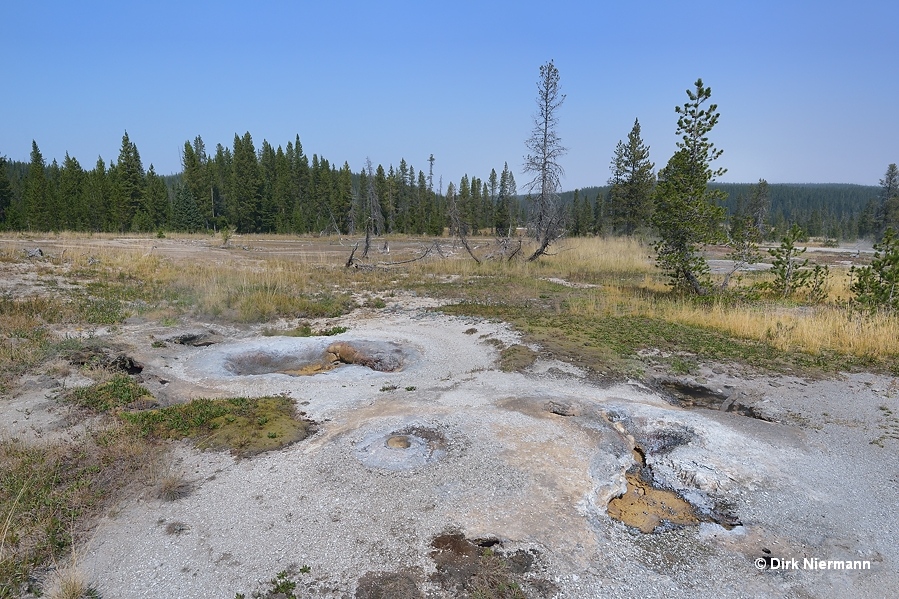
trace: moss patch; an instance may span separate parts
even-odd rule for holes
[[[537,358],[537,353],[533,350],[526,346],[518,344],[514,344],[502,350],[500,354],[500,369],[505,372],[511,372],[522,371],[533,365]]]
[[[305,438],[314,432],[314,423],[301,417],[296,411],[292,400],[282,397],[263,397],[261,398],[197,399],[187,403],[154,410],[121,414],[122,418],[138,427],[142,435],[159,438],[192,438],[200,449],[229,450],[235,455],[246,456],[282,448]]]

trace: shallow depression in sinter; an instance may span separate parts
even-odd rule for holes
[[[440,431],[430,427],[410,426],[398,430],[374,431],[367,434],[355,445],[355,455],[360,462],[370,467],[397,471],[421,467],[442,459],[446,454],[447,439]]]

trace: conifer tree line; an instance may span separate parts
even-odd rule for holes
[[[37,144],[33,142],[29,163],[11,162],[0,157],[0,230],[128,232],[178,231],[193,232],[228,228],[241,233],[354,234],[365,230],[368,222],[380,224],[376,234],[389,233],[440,235],[451,225],[446,208],[452,204],[459,212],[457,221],[469,232],[510,232],[522,218],[514,175],[506,163],[498,174],[493,168],[486,180],[465,174],[458,183],[450,183],[445,193],[434,189],[433,156],[429,158],[428,170],[418,170],[401,158],[397,167],[370,166],[354,173],[346,161],[340,167],[315,153],[309,159],[298,137],[277,149],[265,139],[257,149],[249,132],[235,136],[231,148],[219,144],[209,152],[200,136],[183,144],[181,174],[161,177],[151,164],[145,171],[137,146],[125,132],[117,161],[106,162],[100,157],[92,169],[86,169],[67,153],[61,166],[55,159],[48,165]]]
[[[151,163],[145,171],[139,151],[125,132],[117,161],[106,162],[100,157],[90,169],[67,153],[60,165],[55,159],[48,164],[34,141],[29,162],[8,161],[0,155],[0,230],[128,232],[180,231],[195,232],[229,227],[241,233],[354,234],[364,231],[372,210],[368,196],[370,187],[384,228],[378,233],[441,235],[445,232],[468,235],[480,232],[507,236],[528,222],[528,202],[519,193],[508,162],[498,173],[494,168],[485,179],[466,175],[458,182],[434,184],[433,160],[421,171],[401,159],[399,165],[352,171],[346,161],[340,167],[315,154],[309,160],[298,137],[277,149],[265,140],[257,150],[250,134],[236,135],[230,148],[218,143],[211,153],[200,136],[183,144],[181,174],[160,176]],[[796,223],[810,236],[847,240],[859,238],[881,239],[889,226],[899,230],[899,168],[890,163],[878,186],[839,184],[769,184],[762,178],[755,184],[710,183],[711,188],[725,192],[723,206],[731,222],[753,212],[760,239],[778,240]],[[565,229],[567,236],[653,234],[651,218],[656,202],[657,175],[642,136],[639,119],[613,150],[607,185],[560,193],[566,214]]]

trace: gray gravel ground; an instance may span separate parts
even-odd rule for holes
[[[516,336],[501,324],[428,312],[429,301],[403,298],[381,312],[328,322],[351,329],[334,339],[398,344],[404,350],[405,366],[393,374],[351,365],[306,378],[275,374],[236,376],[222,364],[248,348],[286,355],[319,340],[259,337],[254,331],[214,330],[229,341],[204,347],[151,347],[163,332],[149,323],[131,323],[115,334],[145,366],[144,381],[163,402],[183,401],[191,397],[287,394],[321,426],[312,438],[280,451],[240,460],[223,453],[199,452],[186,444],[175,447],[173,467],[194,483],[193,493],[171,503],[147,496],[132,497],[101,520],[91,541],[76,553],[76,565],[105,597],[229,598],[259,589],[279,571],[294,570],[306,597],[356,597],[358,581],[369,572],[410,574],[428,598],[458,596],[435,583],[431,540],[446,532],[461,532],[471,539],[495,539],[506,555],[522,550],[535,559],[522,577],[530,597],[891,597],[899,587],[896,510],[899,481],[898,435],[899,383],[893,378],[859,373],[810,382],[796,377],[740,376],[725,366],[705,370],[694,381],[736,398],[770,421],[707,409],[681,409],[657,392],[635,381],[601,386],[568,364],[540,362],[528,373],[503,373],[496,368],[497,348],[487,341],[515,342]],[[713,523],[643,534],[607,517],[606,503],[625,489],[623,473],[634,464],[633,442],[646,448],[646,461],[660,481],[701,506],[725,508],[743,524],[730,530]],[[804,559],[870,561],[870,570],[803,570]],[[20,411],[47,402],[32,386],[7,403]],[[797,563],[798,570],[758,570],[755,561],[766,556]],[[5,418],[5,435],[37,429]],[[384,443],[393,436],[407,436],[409,448],[388,448]],[[54,427],[53,415],[34,421],[49,431]]]

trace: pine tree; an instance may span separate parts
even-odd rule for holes
[[[217,143],[215,155],[208,166],[212,189],[212,211],[214,215],[212,226],[217,229],[227,226],[227,216],[230,199],[231,179],[233,167],[233,156],[230,149]]]
[[[431,219],[432,218],[433,206],[428,188],[427,181],[424,171],[419,171],[415,197],[417,220],[414,232],[418,234],[423,234],[430,231]]]
[[[212,193],[212,183],[209,166],[209,160],[205,150],[205,145],[201,137],[197,136],[193,142],[185,141],[182,157],[182,183],[188,187],[196,201],[203,218],[211,226],[215,217],[215,212]]]
[[[654,164],[649,160],[649,147],[642,141],[639,121],[636,120],[626,142],[618,141],[611,166],[613,174],[609,181],[610,186],[610,221],[615,232],[631,235],[640,228],[649,224],[652,211],[653,191],[655,184]]]
[[[759,179],[758,184],[751,186],[747,208],[747,215],[751,220],[752,225],[756,228],[759,240],[763,239],[768,231],[767,219],[771,204],[768,185],[766,179]]]
[[[291,156],[293,152],[292,145],[289,141],[286,152],[279,146],[276,152],[275,163],[275,174],[276,180],[274,186],[273,198],[274,214],[274,225],[277,232],[282,234],[290,232],[290,218],[294,196],[294,169],[291,163]]]
[[[260,187],[259,230],[263,232],[272,232],[276,230],[277,209],[275,199],[275,188],[277,180],[277,155],[273,147],[267,140],[263,140],[262,146],[259,153],[259,169],[261,183]]]
[[[109,217],[111,198],[111,187],[105,162],[102,158],[98,156],[95,168],[87,173],[85,182],[86,190],[86,199],[88,214],[86,229],[92,231],[99,231],[108,230]]]
[[[887,229],[891,227],[899,231],[899,169],[895,163],[891,163],[888,167],[883,179],[879,181],[881,188],[879,196],[879,202],[876,219],[877,231],[877,235],[878,239],[882,239]]]
[[[172,215],[172,229],[192,233],[197,231],[203,226],[202,219],[195,200],[190,190],[187,186],[182,184],[178,187],[173,204]]]
[[[90,219],[90,210],[85,191],[85,173],[77,159],[70,156],[67,151],[60,174],[59,193],[62,204],[65,208],[65,220],[63,225],[64,229],[82,231],[87,229]]]
[[[352,172],[347,161],[338,172],[337,176],[335,193],[332,199],[331,210],[331,215],[338,233],[342,233],[349,232],[349,215],[352,208],[353,198],[353,193]]]
[[[675,109],[679,116],[677,134],[682,138],[677,144],[678,149],[659,174],[655,209],[652,220],[661,239],[656,243],[657,265],[668,274],[672,287],[679,290],[687,290],[699,295],[706,295],[712,289],[708,265],[700,253],[706,244],[722,241],[723,236],[721,226],[725,213],[720,204],[727,196],[722,191],[709,189],[709,183],[726,171],[721,168],[713,169],[710,164],[722,154],[708,139],[708,135],[719,120],[716,103],[705,106],[711,96],[711,88],[705,87],[699,78],[695,84],[695,91],[687,90],[689,101]]]
[[[393,218],[393,191],[389,184],[387,174],[382,165],[378,164],[373,180],[375,197],[377,197],[381,212],[379,220],[381,224],[376,229],[376,235],[391,231],[391,225]]]
[[[11,227],[11,212],[13,195],[7,170],[7,160],[5,156],[0,156],[0,229],[5,229]]]
[[[582,209],[579,189],[575,189],[570,209],[569,223],[570,221],[569,234],[572,236],[580,236],[584,235],[585,227],[581,219]]]
[[[471,206],[471,186],[467,174],[465,174],[460,181],[457,192],[452,196],[454,200],[455,204],[452,208],[453,220],[451,224],[452,229],[449,234],[468,236],[471,232],[472,211]],[[448,188],[447,197],[447,201],[449,206],[451,195]]]
[[[156,173],[153,165],[151,164],[147,172],[146,207],[146,213],[148,217],[148,231],[163,229],[168,225],[170,204],[167,187],[163,178]]]
[[[60,186],[61,170],[55,158],[47,169],[47,203],[49,207],[49,217],[48,224],[50,230],[57,231],[64,230],[66,226],[68,207],[63,205],[60,195]]]
[[[260,194],[260,176],[256,153],[250,133],[247,131],[242,138],[235,134],[231,176],[231,185],[229,194],[228,219],[237,231],[244,233],[255,232],[257,228],[256,220],[259,212]]]
[[[145,177],[139,153],[134,143],[130,141],[127,131],[123,135],[119,157],[115,171],[115,191],[112,215],[114,229],[118,231],[125,231],[130,229],[133,217],[143,206],[143,197],[145,186]]]
[[[46,177],[46,166],[42,155],[35,141],[33,141],[29,167],[25,182],[23,198],[26,220],[25,226],[30,230],[45,231],[50,230],[50,212],[48,188]]]
[[[513,199],[516,194],[514,178],[506,163],[504,163],[504,167],[500,177],[499,186],[494,217],[494,228],[498,236],[507,237],[511,236],[512,228],[516,225],[513,219],[512,206]]]

